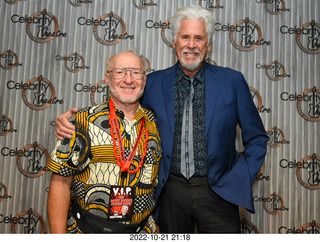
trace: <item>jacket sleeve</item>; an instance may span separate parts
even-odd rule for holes
[[[267,149],[267,142],[269,138],[267,135],[261,119],[254,103],[247,83],[242,74],[238,72],[233,84],[234,92],[236,95],[236,106],[235,119],[241,130],[241,135],[243,148],[240,152],[236,152],[237,154],[230,169],[222,176],[216,184],[212,184],[213,189],[221,196],[230,202],[246,208],[249,212],[254,213],[254,206],[252,198],[252,186],[257,177],[259,171],[264,162]]]
[[[238,122],[241,130],[242,143],[244,147],[243,155],[239,159],[243,158],[247,163],[250,174],[250,180],[252,184],[253,184],[257,177],[259,171],[264,162],[265,156],[267,149],[267,142],[269,138],[266,133],[264,126],[254,103],[247,83],[244,78],[242,74],[240,74],[239,79],[237,83],[237,95],[238,117]]]

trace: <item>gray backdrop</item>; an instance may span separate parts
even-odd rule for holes
[[[193,5],[201,5],[211,11],[216,20],[212,51],[208,56],[209,62],[239,70],[244,74],[252,92],[252,97],[258,109],[270,139],[265,163],[253,188],[253,198],[257,213],[251,214],[241,209],[242,233],[320,233],[320,198],[320,148],[319,144],[320,100],[320,54],[320,0],[144,0],[2,0],[0,3],[0,61],[0,233],[49,233],[46,208],[51,173],[46,171],[46,164],[55,142],[54,123],[58,115],[73,107],[86,107],[105,100],[108,90],[102,81],[107,57],[122,50],[134,47],[149,60],[149,72],[169,67],[177,61],[171,45],[170,18],[178,7]],[[236,146],[242,150],[240,137]]]

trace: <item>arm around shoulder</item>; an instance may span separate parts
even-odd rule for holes
[[[74,133],[75,129],[74,125],[69,122],[69,118],[73,115],[78,112],[78,110],[77,108],[73,108],[64,113],[59,115],[56,121],[55,125],[56,131],[55,130],[55,135],[57,139],[61,140],[64,138],[71,138],[72,134]]]

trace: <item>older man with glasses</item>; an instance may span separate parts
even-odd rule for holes
[[[107,63],[107,70],[105,76],[106,83],[110,88],[110,98],[105,102],[96,106],[81,109],[71,117],[71,122],[75,124],[75,132],[71,139],[58,140],[52,153],[48,167],[52,172],[48,202],[48,210],[50,233],[56,233],[154,233],[157,227],[151,214],[155,206],[154,188],[158,183],[157,179],[161,154],[160,136],[156,127],[154,113],[140,106],[139,99],[142,95],[146,82],[145,68],[146,64],[145,59],[131,51],[125,51],[110,58]]]

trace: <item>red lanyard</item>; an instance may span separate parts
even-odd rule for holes
[[[116,156],[117,163],[120,167],[122,172],[136,173],[142,166],[145,157],[147,152],[147,145],[149,136],[147,128],[145,128],[145,118],[143,117],[141,121],[141,124],[139,129],[137,138],[134,144],[127,160],[125,158],[124,148],[119,126],[112,99],[110,99],[109,104],[110,111],[109,118],[109,122],[111,127],[110,130],[113,142],[113,147],[115,158]],[[145,137],[144,152],[142,156],[141,155],[141,160],[138,167],[137,168],[133,170],[129,170],[129,168],[132,162],[136,152],[139,144],[142,138],[142,133],[145,133]],[[117,154],[117,150],[116,139],[117,137],[119,150],[120,158]]]

